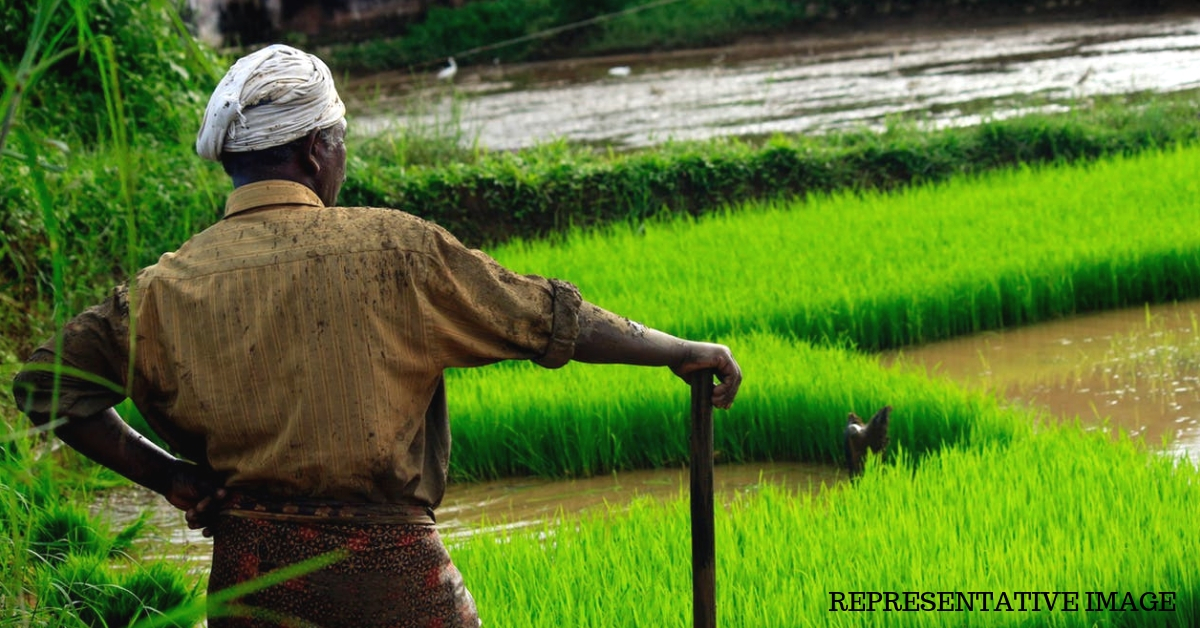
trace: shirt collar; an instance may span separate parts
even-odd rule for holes
[[[234,189],[227,199],[224,216],[227,218],[240,212],[267,206],[284,205],[300,205],[318,207],[324,207],[323,201],[308,187],[292,181],[282,180],[265,180],[243,185]]]

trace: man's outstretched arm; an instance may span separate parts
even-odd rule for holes
[[[730,407],[739,389],[742,377],[740,368],[728,348],[723,345],[685,340],[645,326],[584,301],[579,312],[579,334],[575,344],[573,360],[587,363],[613,363],[648,366],[666,366],[686,381],[688,374],[710,367],[715,370],[720,383],[714,387],[712,401],[714,406],[726,409]]]

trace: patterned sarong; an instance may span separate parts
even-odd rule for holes
[[[213,563],[209,581],[210,613],[208,628],[340,628],[477,627],[480,623],[474,603],[428,515],[423,509],[387,509],[338,505],[266,504],[236,495],[222,512],[214,531]],[[339,560],[318,570],[238,598],[224,611],[233,610],[235,615],[226,615],[213,595],[233,585],[248,582],[274,570],[320,556],[329,556],[332,551]],[[429,521],[425,523],[408,523],[403,520]]]

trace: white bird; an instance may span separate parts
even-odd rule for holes
[[[628,76],[631,72],[631,68],[627,66],[617,66],[609,68],[608,73],[613,76]]]
[[[449,65],[438,72],[437,77],[438,80],[451,80],[457,74],[457,66],[454,58],[449,56]]]

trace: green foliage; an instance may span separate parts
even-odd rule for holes
[[[23,86],[25,103],[23,123],[43,136],[88,144],[104,141],[109,131],[109,86],[104,84],[106,61],[100,42],[111,42],[117,82],[123,96],[132,131],[170,143],[195,130],[196,112],[218,77],[215,56],[193,42],[175,12],[175,0],[153,0],[145,3],[119,0],[38,0],[0,0],[0,15],[4,18],[0,27],[0,65],[13,70],[24,54],[37,11],[49,10],[50,23],[44,37],[66,32],[66,46],[74,46],[74,53],[61,58],[32,84]]]
[[[1193,147],[1143,153],[1129,158],[1112,158],[1061,169],[1024,167],[887,192],[839,192],[792,200],[743,204],[698,220],[686,217],[600,231],[575,231],[561,242],[514,243],[491,250],[498,260],[519,272],[537,272],[577,283],[585,297],[602,306],[684,337],[714,337],[760,330],[822,342],[845,341],[862,350],[883,350],[1006,326],[1027,324],[1080,312],[1200,296],[1200,269],[1195,258],[1200,236],[1177,227],[1189,222],[1198,187],[1191,166],[1200,149]],[[704,303],[703,316],[681,304]]]
[[[748,381],[734,409],[717,417],[716,440],[724,460],[792,459],[829,462],[840,459],[837,436],[850,409],[866,415],[884,404],[907,409],[895,438],[916,458],[953,442],[1006,440],[1014,424],[993,418],[994,412],[918,378],[914,382],[862,360],[782,340],[791,338],[874,351],[1062,317],[1085,311],[1200,297],[1200,236],[1178,226],[1189,223],[1200,187],[1191,173],[1200,148],[1192,147],[1059,168],[1026,168],[884,193],[842,193],[780,203],[748,204],[718,215],[648,222],[644,227],[575,232],[562,242],[513,243],[491,251],[499,262],[519,272],[534,272],[575,282],[588,301],[683,338],[722,339],[733,347]],[[455,473],[461,477],[484,478],[527,473],[555,476],[589,475],[619,469],[677,465],[685,460],[685,387],[667,372],[649,374],[627,367],[574,366],[551,372],[529,366],[500,365],[451,374],[447,385],[455,401]]]
[[[38,519],[32,531],[30,542],[30,548],[45,559],[54,562],[61,562],[73,554],[90,556],[101,554],[105,542],[86,513],[71,504],[54,504],[38,512]]]
[[[51,503],[36,512],[36,520],[29,536],[29,547],[40,559],[53,563],[59,563],[71,556],[103,556],[114,555],[129,549],[146,525],[147,515],[140,518],[121,531],[116,533],[101,525],[77,504],[67,502]]]
[[[45,307],[55,294],[72,313],[99,301],[117,282],[127,279],[139,268],[153,263],[162,252],[174,249],[195,232],[220,218],[224,195],[230,184],[219,166],[198,159],[187,145],[157,148],[137,147],[129,149],[129,160],[140,164],[137,180],[126,202],[119,168],[110,152],[73,154],[62,172],[41,172],[47,181],[48,204],[63,233],[69,234],[71,245],[55,248],[41,216],[42,203],[33,192],[33,170],[26,166],[0,168],[0,194],[10,211],[0,217],[0,284],[21,305],[13,319],[4,322],[15,338],[24,336],[38,320],[24,315],[29,307]],[[63,266],[72,270],[64,275],[61,291],[53,290],[51,271],[56,251]]]
[[[137,185],[132,145],[175,144],[184,127],[192,127],[200,93],[196,87],[210,80],[211,59],[194,45],[166,0],[137,3],[110,0],[40,0],[36,3],[0,2],[5,36],[0,44],[0,73],[4,80],[0,134],[0,199],[6,208],[0,219],[0,277],[5,345],[0,351],[5,382],[12,376],[14,339],[42,326],[50,315],[61,323],[72,299],[67,290],[96,293],[97,283],[74,271],[110,277],[147,260],[134,220],[143,217],[134,206],[161,209],[180,192],[196,198],[192,181],[179,181],[180,167],[146,185]],[[197,594],[181,567],[161,565],[112,565],[113,559],[131,549],[147,520],[143,517],[119,532],[84,511],[91,489],[111,480],[73,454],[52,452],[45,435],[15,427],[18,415],[8,394],[0,398],[0,528],[6,532],[0,550],[0,625],[122,626],[186,602]],[[191,206],[184,202],[157,219],[162,230],[156,237],[193,229]],[[170,168],[158,154],[143,166],[152,173],[155,164]],[[83,151],[85,167],[60,139]]]
[[[127,560],[147,527],[147,514],[117,530],[105,519],[87,514],[87,504],[93,499],[91,490],[110,482],[92,465],[82,465],[80,457],[67,452],[51,453],[50,442],[41,436],[14,428],[7,422],[17,414],[6,396],[0,403],[0,507],[0,530],[5,530],[0,547],[0,626],[93,627],[127,626],[132,622],[194,601],[199,591],[184,566]]]
[[[145,564],[134,570],[116,570],[99,557],[71,555],[59,565],[47,570],[43,577],[48,581],[45,590],[49,593],[42,603],[49,607],[63,610],[67,616],[76,617],[81,625],[91,628],[123,628],[183,605],[194,597],[196,588],[189,578],[176,567],[156,562]],[[166,624],[182,628],[192,626],[193,622]]]
[[[582,52],[591,54],[652,49],[659,50],[727,44],[749,35],[784,31],[804,21],[808,14],[808,3],[773,0],[685,0],[680,2],[649,10],[634,13],[603,23],[596,35],[588,39]],[[646,2],[628,2],[627,5],[640,5]]]
[[[637,468],[659,468],[686,465],[688,386],[667,371],[651,371],[625,366],[570,364],[554,372],[528,365],[507,365],[451,371],[446,386],[454,401],[454,455],[450,461],[453,478],[475,480],[524,475],[551,477],[586,477]],[[748,381],[732,409],[714,416],[714,448],[719,462],[794,460],[834,463],[842,460],[841,436],[848,410],[868,415],[884,405],[894,405],[892,440],[917,460],[948,444],[971,442],[1006,442],[1024,433],[1026,418],[1005,411],[989,396],[961,392],[947,381],[932,381],[922,372],[882,368],[874,357],[787,340],[777,335],[752,333],[719,338],[733,349]],[[679,307],[696,317],[705,315],[699,308]]]
[[[425,20],[414,26],[402,37],[394,39],[376,39],[332,48],[323,58],[337,71],[379,71],[423,64],[442,63],[446,57],[467,50],[529,35],[557,24],[554,0],[488,0],[469,3],[457,9],[439,6],[431,8]],[[499,55],[506,60],[526,57],[534,47],[534,43],[505,48]],[[489,53],[486,60],[496,56]]]

